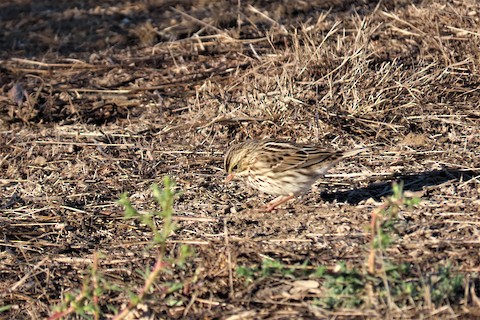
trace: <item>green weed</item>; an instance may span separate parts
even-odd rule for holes
[[[382,303],[391,306],[395,305],[399,306],[426,305],[433,303],[437,305],[442,303],[455,302],[462,298],[465,288],[465,282],[462,275],[452,273],[452,269],[448,266],[438,266],[434,272],[428,274],[416,269],[409,263],[395,263],[389,260],[385,250],[395,243],[398,236],[396,226],[399,220],[399,213],[416,205],[420,202],[419,198],[406,196],[403,191],[403,183],[392,185],[392,196],[388,197],[383,205],[373,213],[370,227],[371,239],[366,269],[347,268],[345,262],[341,262],[332,270],[324,266],[311,267],[305,263],[300,266],[284,266],[281,262],[266,258],[259,267],[237,267],[237,274],[249,282],[268,277],[279,277],[289,279],[303,277],[322,280],[321,288],[322,294],[312,299],[311,303],[326,309],[359,308],[366,305]],[[430,297],[427,302],[426,297]]]
[[[166,241],[176,227],[173,222],[173,202],[178,195],[173,182],[169,177],[164,177],[162,190],[155,183],[152,187],[153,197],[162,210],[144,213],[140,213],[131,203],[126,193],[121,196],[119,202],[124,208],[124,219],[136,219],[152,230],[152,246],[158,247],[158,254],[153,268],[146,267],[144,271],[138,271],[145,279],[143,286],[136,294],[128,288],[121,289],[110,284],[103,276],[98,267],[98,255],[95,251],[92,265],[84,278],[82,290],[76,294],[65,294],[60,305],[54,308],[53,313],[50,319],[59,319],[71,314],[75,314],[82,317],[97,319],[104,318],[99,302],[101,297],[105,295],[106,291],[119,290],[127,291],[129,298],[129,304],[119,312],[111,305],[105,306],[109,310],[113,310],[116,315],[113,319],[123,319],[131,310],[144,301],[152,289],[155,281],[161,272],[170,270],[174,266],[182,267],[186,260],[194,253],[189,246],[181,245],[173,259],[166,256]],[[166,295],[179,290],[183,287],[183,283],[164,283],[162,287]],[[166,297],[166,305],[175,306],[182,302]],[[159,221],[163,221],[162,228],[157,227]]]

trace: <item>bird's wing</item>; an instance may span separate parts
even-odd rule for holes
[[[331,151],[308,145],[296,145],[287,143],[273,142],[264,143],[263,149],[269,152],[265,152],[266,161],[268,161],[271,165],[271,170],[274,172],[281,172],[294,169],[310,169],[316,171],[325,171],[343,157],[343,152],[339,151]]]

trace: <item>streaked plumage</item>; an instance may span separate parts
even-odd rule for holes
[[[267,140],[265,141],[249,141],[232,146],[225,155],[224,165],[228,174],[227,181],[229,181],[234,177],[241,177],[252,187],[265,193],[280,196],[269,204],[267,210],[270,211],[280,204],[298,195],[309,191],[312,185],[334,165],[345,158],[366,150],[366,148],[347,151],[335,151],[322,149],[314,145],[300,144]]]

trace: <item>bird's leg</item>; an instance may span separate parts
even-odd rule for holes
[[[276,207],[294,198],[294,195],[290,195],[288,196],[280,196],[271,201],[266,205],[265,210],[265,211],[269,212],[273,211]]]

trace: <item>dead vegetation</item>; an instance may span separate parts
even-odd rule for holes
[[[293,318],[474,318],[479,316],[479,241],[480,95],[480,6],[477,1],[337,1],[237,1],[132,1],[121,4],[113,1],[40,1],[15,0],[0,4],[0,165],[3,173],[0,177],[0,258],[1,301],[9,309],[0,314],[3,319],[44,318],[68,294],[80,291],[95,252],[99,253],[98,269],[109,283],[126,290],[108,290],[98,301],[106,318],[128,302],[128,290],[137,291],[145,281],[140,272],[152,266],[158,251],[151,245],[151,231],[139,223],[122,219],[123,211],[117,200],[124,191],[142,213],[155,207],[149,186],[169,174],[183,192],[175,204],[177,229],[167,241],[171,254],[183,243],[196,250],[185,266],[161,274],[147,302],[149,312],[156,318],[288,319]],[[403,179],[405,190],[423,198],[413,210],[402,212],[394,244],[385,250],[386,260],[411,266],[410,280],[437,273],[438,267],[449,266],[464,278],[464,293],[434,302],[432,284],[426,284],[424,297],[398,305],[370,290],[362,305],[330,308],[318,302],[328,293],[314,284],[306,274],[297,272],[303,264],[308,271],[322,265],[334,274],[342,261],[350,269],[365,270],[370,240],[368,229],[372,213],[391,192],[391,182]],[[373,153],[337,166],[315,191],[269,215],[256,210],[266,199],[249,190],[223,183],[222,156],[228,144],[251,138],[268,138],[314,142],[335,149],[366,145],[375,147]],[[256,269],[271,258],[282,264],[265,269]],[[247,268],[251,278],[238,274],[237,267]],[[174,282],[182,284],[182,289],[169,291]],[[293,267],[293,278],[284,274]]]

